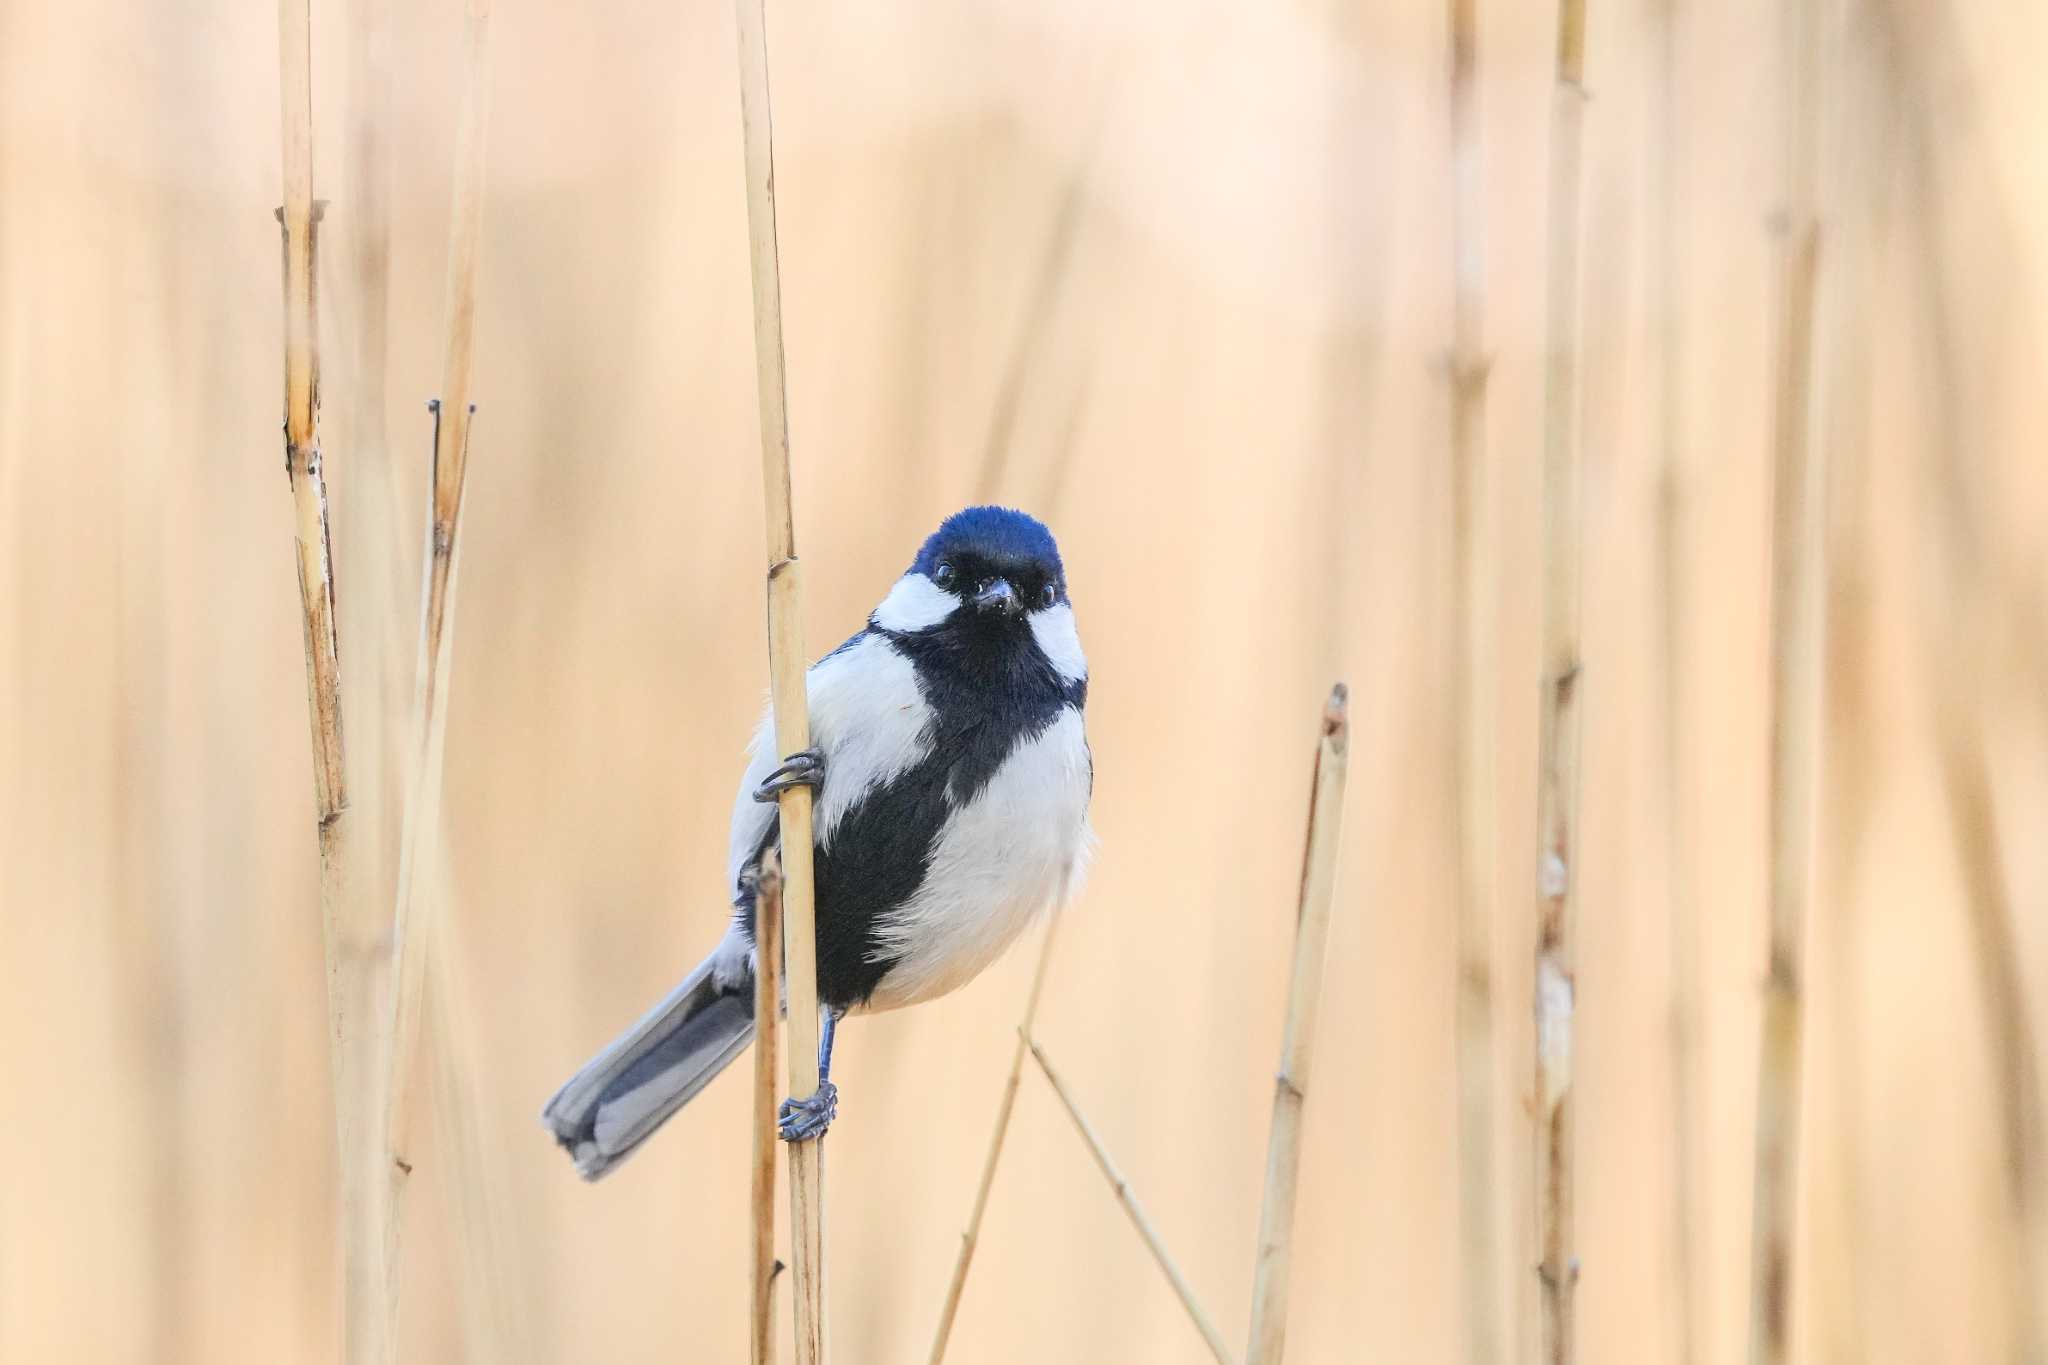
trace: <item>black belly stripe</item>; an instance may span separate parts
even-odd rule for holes
[[[882,956],[875,931],[879,921],[910,899],[924,883],[933,847],[951,812],[979,796],[1011,753],[1049,728],[1066,708],[1085,698],[1085,684],[1068,684],[1053,670],[1026,630],[981,627],[974,623],[908,636],[871,627],[913,662],[931,716],[928,756],[848,809],[815,859],[819,998],[836,1008],[852,1008],[869,999],[896,959]],[[748,862],[737,907],[748,940],[754,935],[753,872],[780,832],[778,819],[771,821]],[[828,760],[825,782],[833,781]]]

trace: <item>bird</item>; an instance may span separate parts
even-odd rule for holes
[[[541,1119],[587,1181],[609,1174],[748,1047],[754,1036],[755,904],[762,859],[780,843],[778,795],[796,784],[814,787],[814,868],[820,1083],[816,1094],[784,1100],[778,1111],[778,1135],[791,1142],[820,1138],[837,1115],[838,1090],[829,1077],[835,1031],[843,1016],[925,1003],[966,985],[1038,918],[1077,891],[1095,847],[1088,814],[1095,772],[1084,723],[1088,676],[1063,563],[1051,530],[1027,512],[975,505],[944,519],[855,633],[806,672],[811,748],[778,756],[770,705],[755,732],[732,809],[725,880],[732,911],[723,939],[669,995],[575,1073],[545,1106]]]

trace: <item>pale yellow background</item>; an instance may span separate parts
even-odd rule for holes
[[[1092,665],[1093,882],[1062,932],[1041,1033],[1214,1314],[1240,1340],[1315,719],[1335,675],[1354,687],[1354,756],[1321,1043],[1310,1098],[1291,1360],[1446,1362],[1457,1358],[1453,900],[1447,781],[1449,164],[1441,7],[777,0],[770,8],[799,541],[821,653],[857,623],[946,512],[994,496],[1043,515],[1060,536]],[[275,15],[264,5],[11,0],[0,10],[0,1358],[11,1362],[328,1361],[336,1356],[335,1196],[300,625],[281,450]],[[720,2],[500,3],[475,389],[478,400],[447,757],[456,1051],[471,1058],[517,1357],[538,1362],[732,1361],[745,1349],[744,1069],[711,1090],[614,1180],[586,1189],[534,1121],[551,1088],[714,941],[726,813],[764,680],[754,398],[732,15]],[[2004,0],[1827,6],[1817,445],[1837,463],[1838,564],[1796,1319],[1807,1358],[1994,1362],[2016,1281],[1982,990],[1930,720],[1935,688],[1964,689],[1990,751],[2009,905],[2036,1032],[2047,987],[2042,245],[2048,239],[2048,15]],[[1678,791],[1678,879],[1700,917],[1705,1010],[1696,1175],[1703,1361],[1740,1358],[1746,1275],[1757,987],[1763,971],[1770,373],[1779,179],[1776,6],[1691,3],[1679,19],[1676,141],[1655,118],[1656,5],[1593,1],[1585,179],[1585,777],[1580,1051],[1583,1359],[1674,1361],[1668,794]],[[459,4],[314,7],[326,446],[358,814],[387,897],[429,423],[437,387]],[[1503,1311],[1527,1311],[1531,1252],[1526,1120],[1549,7],[1482,5],[1490,450],[1496,469]],[[842,1363],[923,1359],[1000,1088],[1029,948],[945,1002],[843,1032],[829,1159],[832,1335]],[[1188,1362],[1203,1350],[1039,1078],[1028,1075],[951,1357],[959,1362]],[[461,1358],[463,1281],[442,1154],[423,1153],[403,1338],[412,1360]],[[1658,596],[1659,168],[1673,181],[1678,612]],[[1662,622],[1680,648],[1674,782],[1659,712]]]

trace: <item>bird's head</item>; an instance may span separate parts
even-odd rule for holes
[[[925,541],[910,567],[873,614],[875,625],[903,636],[939,633],[992,646],[1034,638],[1055,669],[1068,678],[1085,677],[1062,562],[1053,535],[1043,523],[1022,512],[995,506],[970,507],[950,517]]]

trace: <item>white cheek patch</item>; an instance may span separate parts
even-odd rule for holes
[[[876,609],[871,618],[876,625],[894,632],[911,633],[930,628],[946,620],[961,604],[959,599],[941,589],[923,574],[912,572],[899,579]]]
[[[1063,603],[1032,613],[1029,619],[1032,632],[1038,646],[1060,676],[1071,682],[1077,682],[1087,678],[1087,665],[1077,634],[1073,611],[1070,605]]]

